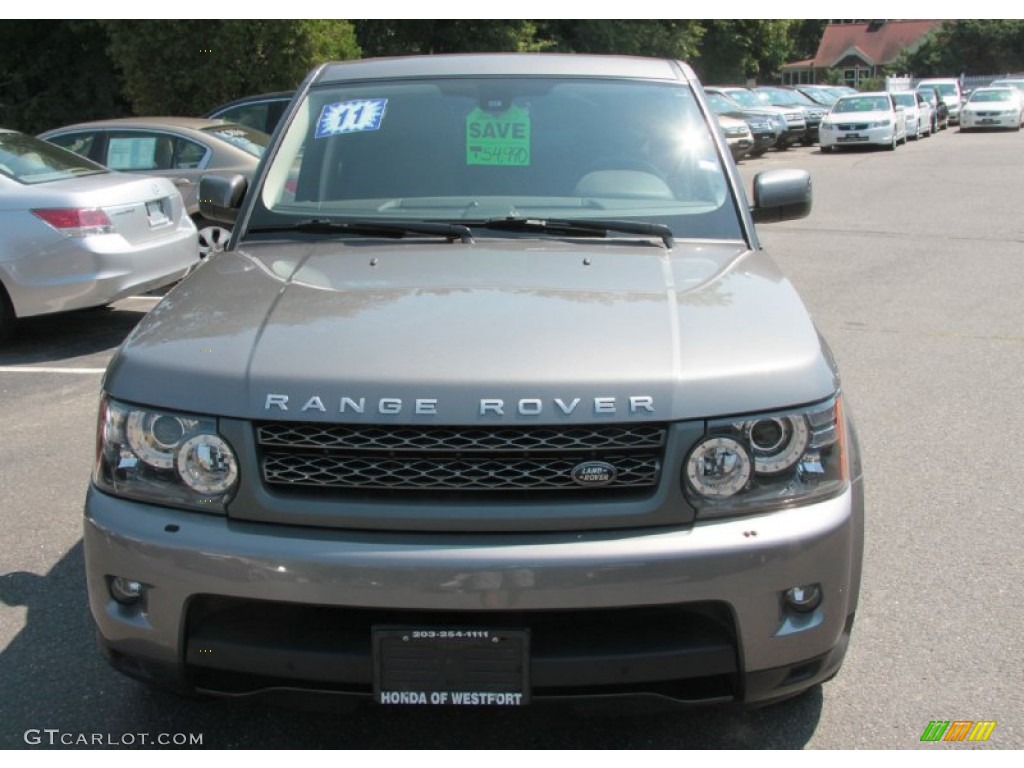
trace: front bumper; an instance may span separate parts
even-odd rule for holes
[[[727,144],[734,160],[738,161],[748,154],[754,146],[754,142],[749,134],[742,136],[727,136]]]
[[[162,685],[229,696],[286,689],[370,696],[374,672],[368,628],[382,623],[415,626],[498,626],[529,629],[534,637],[531,664],[532,697],[654,696],[681,703],[758,702],[786,697],[833,676],[842,662],[858,598],[863,540],[863,502],[859,478],[842,496],[805,507],[737,519],[702,522],[684,529],[573,533],[461,535],[356,532],[240,522],[127,501],[90,489],[86,503],[84,543],[91,610],[108,657],[125,673]],[[794,613],[781,597],[790,586],[820,583],[824,599],[812,613]],[[129,608],[111,599],[108,582],[117,575],[146,584],[143,601]]]
[[[960,115],[960,128],[965,129],[1019,129],[1021,122],[1019,113],[1002,114],[980,113],[974,113],[970,111],[962,111]]]
[[[837,128],[823,125],[819,138],[820,147],[873,146],[892,146],[894,133],[897,129],[895,125],[871,128],[859,127],[847,130],[841,130]]]

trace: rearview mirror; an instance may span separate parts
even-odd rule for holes
[[[755,222],[773,222],[796,219],[805,217],[810,213],[812,206],[812,185],[809,173],[802,170],[772,170],[756,174],[753,183],[753,198],[754,204],[751,210]]]
[[[223,176],[211,174],[202,176],[199,186],[199,206],[200,214],[206,219],[222,223],[233,224],[236,219],[247,189],[248,183],[245,177],[238,174]]]

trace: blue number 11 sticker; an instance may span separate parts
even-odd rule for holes
[[[318,121],[314,138],[321,138],[334,135],[366,131],[374,131],[380,129],[387,103],[387,98],[354,100],[324,105]]]

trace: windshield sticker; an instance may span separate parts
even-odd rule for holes
[[[386,98],[347,101],[324,105],[316,127],[315,138],[321,138],[334,135],[379,130],[385,113],[387,102]]]
[[[108,139],[108,146],[106,164],[109,168],[116,170],[149,170],[159,168],[156,159],[156,137],[126,137]]]
[[[466,117],[466,165],[509,166],[529,166],[531,161],[530,154],[530,116],[522,107],[513,106],[503,112],[493,113],[477,108]]]

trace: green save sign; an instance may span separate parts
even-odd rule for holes
[[[530,166],[530,118],[528,112],[517,106],[513,106],[498,114],[477,108],[466,117],[466,145],[468,165],[510,166]]]

